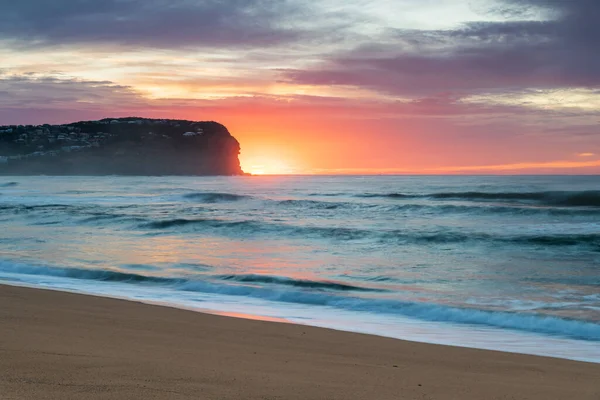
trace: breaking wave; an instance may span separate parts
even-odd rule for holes
[[[33,265],[4,262],[0,262],[0,271],[5,272],[19,274],[48,276],[79,279],[113,282],[126,282],[139,283],[143,282],[166,283],[182,282],[183,280],[173,278],[148,276],[109,270],[95,269],[71,268],[65,268]]]
[[[537,333],[591,341],[600,341],[600,324],[578,320],[528,313],[483,310],[463,307],[455,307],[432,303],[404,301],[391,299],[370,299],[345,294],[346,291],[353,291],[352,286],[343,284],[337,285],[319,281],[298,281],[291,278],[250,275],[232,275],[220,277],[223,283],[198,279],[155,277],[114,271],[36,266],[0,262],[0,272],[17,274],[40,275],[100,281],[139,284],[149,283],[167,286],[175,290],[234,296],[242,296],[271,301],[318,306],[325,306],[348,311],[377,313],[404,316],[420,320],[490,327]],[[268,286],[243,285],[245,282],[263,283]],[[331,289],[331,292],[313,289]],[[225,282],[234,280],[234,285]]]
[[[387,291],[382,289],[371,288],[330,281],[320,281],[297,279],[279,276],[252,274],[242,274],[240,275],[225,275],[219,276],[220,279],[228,281],[275,284],[289,286],[304,288],[328,290],[345,291],[378,292]]]

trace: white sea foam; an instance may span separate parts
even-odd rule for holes
[[[328,307],[315,308],[305,304],[278,303],[258,298],[247,298],[241,303],[238,297],[224,294],[189,292],[182,291],[167,287],[156,288],[140,285],[132,286],[122,282],[106,282],[101,285],[72,278],[63,278],[48,276],[25,277],[21,274],[5,274],[0,277],[0,283],[36,287],[131,300],[151,304],[158,304],[195,311],[221,314],[244,315],[271,320],[276,319],[293,323],[375,335],[412,341],[501,351],[569,359],[589,362],[600,363],[600,347],[596,341],[578,340],[517,331],[501,330],[483,326],[468,326],[409,318],[397,315],[371,314]]]

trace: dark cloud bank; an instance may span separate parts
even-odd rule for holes
[[[94,44],[164,48],[237,46],[268,46],[287,42],[298,38],[302,33],[285,25],[283,16],[291,15],[299,11],[292,1],[284,0],[20,0],[16,1],[2,0],[0,4],[0,38],[11,40],[21,46],[44,46],[78,44]]]

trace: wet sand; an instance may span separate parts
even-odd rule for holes
[[[465,400],[520,399],[600,399],[600,364],[418,343],[291,324],[233,318],[126,301],[50,291],[0,285],[0,399],[344,399],[455,399]]]

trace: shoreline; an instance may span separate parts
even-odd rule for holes
[[[573,340],[580,343],[596,343],[587,341],[560,337],[542,336],[547,341],[535,351],[530,351],[534,336],[518,331],[504,330],[504,340],[511,342],[518,342],[521,347],[517,349],[514,344],[509,347],[505,345],[493,345],[483,342],[476,342],[458,341],[454,339],[442,339],[432,336],[432,331],[439,331],[447,323],[439,322],[439,326],[421,329],[422,339],[409,329],[400,335],[395,331],[384,334],[380,328],[375,330],[363,327],[351,329],[347,324],[341,325],[331,322],[324,324],[306,322],[301,319],[291,319],[284,317],[254,314],[243,311],[210,308],[174,302],[134,296],[120,296],[114,292],[92,291],[51,286],[41,286],[25,282],[7,280],[9,281],[0,281],[0,287],[4,285],[14,287],[18,287],[102,298],[131,302],[139,304],[162,307],[209,315],[221,316],[242,319],[289,324],[371,336],[414,343],[496,352],[589,363],[600,365],[599,354],[596,347],[584,356],[581,349],[576,353],[561,353],[546,350],[552,346],[570,346],[565,341]],[[468,326],[450,324],[445,328],[454,329],[465,329],[465,334],[469,334],[470,330]]]
[[[600,374],[600,364],[545,357],[415,342],[303,325],[237,318],[127,300],[61,291],[0,284],[0,391],[6,399],[45,398],[155,398],[340,399],[387,398],[478,399],[524,398],[535,399],[596,399],[600,394],[597,378]]]

